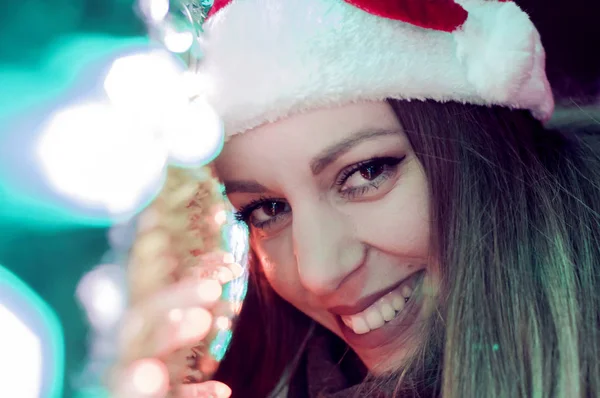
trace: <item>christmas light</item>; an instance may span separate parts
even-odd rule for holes
[[[50,185],[57,191],[90,208],[106,210],[110,214],[117,217],[132,213],[150,200],[158,191],[162,183],[166,161],[166,151],[162,143],[145,128],[136,122],[127,114],[117,111],[107,103],[93,102],[85,104],[74,105],[60,111],[53,116],[39,139],[37,151],[39,161]]]
[[[143,359],[133,364],[132,383],[135,391],[143,396],[163,396],[165,395],[168,383],[168,373],[166,368],[163,363],[156,359]]]
[[[64,365],[64,340],[60,324],[56,316],[49,306],[27,285],[4,267],[0,266],[0,322],[2,334],[0,342],[0,397],[36,398],[40,397],[57,398],[62,396],[62,389]]]
[[[0,304],[0,323],[2,327],[2,339],[0,339],[0,351],[2,355],[0,359],[0,396],[10,397],[35,398],[40,396],[42,373],[42,349],[40,339],[26,324],[7,308]]]
[[[85,309],[91,325],[99,331],[104,331],[109,330],[115,326],[123,314],[126,307],[125,277],[123,271],[119,266],[107,264],[97,267],[85,275],[79,283],[76,292],[77,297]]]
[[[179,32],[171,29],[167,29],[164,34],[163,40],[166,47],[171,51],[175,53],[183,53],[187,51],[192,47],[194,40],[194,36],[192,32],[187,31]]]
[[[169,0],[139,0],[139,7],[144,17],[148,19],[153,22],[159,22],[163,20],[167,15],[169,11]]]
[[[172,112],[187,104],[189,99],[186,95],[182,77],[183,72],[185,68],[184,64],[166,51],[157,49],[146,52],[140,52],[117,58],[113,63],[104,81],[104,88],[112,104],[117,107],[138,117],[142,117],[150,122],[161,123],[164,111]]]
[[[185,104],[167,116],[163,130],[170,163],[179,166],[190,166],[208,163],[222,150],[224,136],[222,122],[211,106],[201,98],[197,98]]]

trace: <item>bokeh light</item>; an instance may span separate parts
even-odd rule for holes
[[[224,210],[220,210],[215,214],[214,219],[215,221],[219,226],[223,224],[227,221],[227,212]]]
[[[168,314],[168,317],[171,322],[178,323],[182,321],[183,317],[183,310],[179,308],[175,308],[175,309],[170,310]]]
[[[183,312],[183,318],[181,321],[178,331],[178,337],[179,341],[193,341],[204,338],[210,329],[212,321],[212,317],[209,311],[203,308],[192,308],[188,309]]]
[[[40,138],[37,150],[38,157],[48,181],[57,191],[67,195],[91,208],[104,209],[111,214],[118,216],[132,212],[150,200],[160,190],[166,160],[164,147],[150,132],[134,122],[131,118],[104,103],[90,103],[71,106],[58,112],[52,117]]]
[[[223,289],[218,281],[207,279],[199,282],[197,289],[197,293],[200,299],[206,302],[213,302],[219,298],[222,295]]]
[[[136,116],[140,117],[149,122],[159,121],[165,111],[171,112],[187,104],[188,100],[181,77],[185,67],[183,63],[164,50],[156,49],[148,52],[140,52],[118,58],[112,64],[104,81],[104,88],[113,105]]]
[[[62,328],[54,312],[33,290],[14,274],[0,265],[0,328],[2,335],[0,342],[0,397],[39,398],[62,398],[63,388],[64,355],[65,351]]]
[[[165,121],[164,130],[164,137],[168,151],[170,163],[181,166],[193,166],[208,163],[221,151],[224,140],[224,135],[222,122],[212,107],[202,98],[198,97],[182,106],[170,114]]]
[[[163,20],[167,15],[169,11],[169,0],[139,0],[139,7],[144,17],[153,22],[159,22]]]
[[[163,363],[156,359],[143,359],[133,364],[132,367],[134,370],[132,376],[132,383],[136,392],[143,396],[161,396],[167,391],[168,371]]]
[[[85,275],[80,281],[77,287],[76,293],[79,300],[86,312],[91,325],[99,331],[105,331],[115,327],[125,310],[127,302],[125,286],[125,277],[123,269],[117,265],[105,264],[97,267]]]
[[[175,53],[183,53],[189,50],[192,46],[194,42],[194,37],[193,33],[188,31],[184,31],[180,32],[172,29],[166,29],[163,40],[166,48]]]
[[[218,317],[215,321],[215,325],[218,326],[216,327],[222,330],[230,329],[232,325],[232,324],[231,320],[227,317],[221,316],[222,317]]]
[[[64,107],[55,112],[47,123],[38,141],[37,154],[42,170],[51,186],[58,192],[85,207],[106,212],[109,218],[121,220],[134,214],[151,201],[163,184],[167,162],[180,167],[198,167],[212,160],[222,148],[224,138],[222,121],[198,91],[192,99],[189,84],[194,79],[185,72],[184,64],[167,51],[159,49],[147,49],[120,56],[112,62],[103,81],[104,93],[81,103]]]
[[[0,396],[7,397],[36,398],[40,397],[42,373],[42,349],[39,337],[21,320],[7,308],[0,304],[0,325],[2,325],[2,337],[0,341],[0,383]]]

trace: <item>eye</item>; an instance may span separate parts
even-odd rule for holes
[[[291,212],[291,208],[287,201],[280,199],[261,198],[252,202],[247,205],[242,207],[236,214],[236,219],[256,228],[264,229],[279,221],[283,218],[288,216]]]
[[[262,203],[259,207],[255,208],[251,215],[254,220],[258,222],[264,222],[285,212],[288,211],[289,206],[286,202],[274,201],[268,201]]]
[[[371,163],[361,167],[350,176],[345,182],[344,187],[349,187],[359,185],[367,181],[373,181],[384,173],[386,169],[386,165],[382,163]]]
[[[405,157],[395,158],[390,156],[385,158],[376,158],[356,164],[342,171],[337,183],[340,187],[340,193],[345,197],[351,199],[365,195],[370,192],[379,189],[381,185],[387,181],[397,173],[399,165]]]

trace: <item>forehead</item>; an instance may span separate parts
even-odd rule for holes
[[[223,168],[241,167],[248,162],[259,159],[273,159],[275,156],[287,161],[304,160],[317,154],[327,147],[344,140],[359,132],[365,132],[381,130],[391,130],[398,131],[400,126],[390,106],[384,101],[355,103],[333,108],[325,108],[295,115],[277,122],[267,124],[231,138],[225,145],[221,154],[215,161],[216,167],[221,175]]]

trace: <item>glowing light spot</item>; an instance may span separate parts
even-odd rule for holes
[[[215,214],[214,219],[217,224],[220,225],[224,224],[227,220],[227,212],[224,210],[220,210],[222,211],[219,211]]]
[[[0,304],[0,325],[2,325],[2,337],[0,341],[0,383],[0,392],[2,396],[10,397],[36,398],[40,396],[42,379],[42,347],[38,336],[25,324],[7,308]]]
[[[161,394],[167,387],[168,373],[164,364],[156,359],[144,359],[135,363],[132,378],[132,383],[136,391],[143,395],[154,396]]]
[[[120,280],[124,278],[123,272],[117,265],[101,265],[88,273],[82,278],[78,285],[76,293],[78,298],[86,310],[89,321],[96,328],[100,330],[107,330],[113,327],[121,317],[126,307],[126,300],[124,282]]]
[[[95,290],[94,294],[93,307],[98,314],[110,320],[114,320],[117,319],[124,305],[124,300],[117,288],[110,280],[99,279],[94,286]]]
[[[223,290],[219,282],[215,280],[204,280],[199,283],[197,290],[200,299],[208,302],[212,302],[217,300],[221,295]]]
[[[230,329],[231,327],[231,321],[229,318],[222,316],[216,319],[215,323],[218,328],[222,330]]]
[[[104,88],[112,103],[125,110],[135,114],[159,125],[163,122],[163,116],[168,116],[170,112],[175,112],[181,107],[185,107],[188,101],[183,84],[182,74],[184,69],[183,64],[166,51],[155,50],[147,53],[140,53],[126,56],[116,59],[113,63],[104,81]]]
[[[128,215],[152,198],[160,188],[166,160],[165,147],[147,129],[137,124],[129,117],[102,103],[89,103],[73,106],[59,111],[51,118],[38,142],[37,155],[49,183],[56,191],[66,195],[84,206],[105,211],[114,216]]]
[[[37,397],[57,398],[63,396],[64,362],[65,345],[61,325],[53,311],[32,289],[15,275],[0,265],[0,397],[39,398]]]
[[[194,36],[192,32],[187,31],[179,32],[171,29],[167,29],[164,35],[163,41],[166,47],[171,51],[175,53],[183,53],[189,50],[192,45],[194,40]]]
[[[168,315],[169,319],[173,322],[181,322],[183,318],[183,310],[179,309],[172,309],[169,313]]]
[[[163,20],[167,15],[169,11],[169,0],[140,0],[140,8],[144,16],[154,22],[159,22]]]
[[[178,338],[182,341],[189,341],[204,338],[210,329],[212,320],[211,314],[206,310],[202,308],[194,308],[185,310],[178,333]]]
[[[212,160],[221,151],[224,140],[224,135],[222,122],[212,107],[204,100],[198,98],[193,101],[181,106],[180,108],[168,115],[164,127],[164,138],[168,150],[170,162],[182,166],[190,166],[203,164]]]

